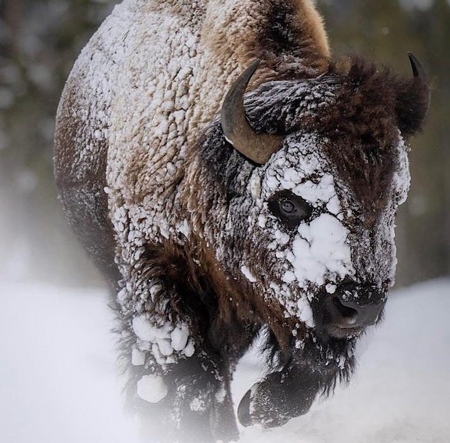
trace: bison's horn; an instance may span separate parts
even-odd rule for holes
[[[414,79],[417,79],[422,82],[425,83],[427,82],[427,76],[425,71],[418,59],[410,52],[408,52],[408,55],[411,65],[413,71]],[[423,119],[424,118],[425,118],[429,111],[431,98],[429,93],[429,89],[428,88],[427,102],[425,105],[425,111]]]
[[[226,140],[238,151],[246,157],[258,164],[263,164],[267,162],[272,154],[281,148],[283,141],[283,137],[264,133],[257,133],[250,125],[245,114],[244,103],[244,94],[247,86],[259,65],[260,60],[256,60],[243,72],[231,87],[224,100],[221,111],[221,123]]]
[[[408,56],[410,61],[413,72],[414,77],[419,79],[426,80],[426,74],[424,69],[418,59],[410,52],[408,52]]]

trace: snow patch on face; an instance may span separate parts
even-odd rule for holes
[[[259,181],[252,176],[250,182],[261,182],[261,196],[255,200],[253,217],[258,228],[264,229],[272,240],[267,246],[274,258],[274,269],[278,269],[278,281],[272,281],[266,293],[275,298],[284,306],[286,318],[296,318],[310,329],[314,327],[313,313],[310,302],[317,288],[326,284],[331,291],[341,279],[354,274],[349,243],[349,232],[341,222],[344,217],[340,200],[337,193],[333,167],[320,147],[322,142],[315,134],[297,133],[286,138],[284,148],[274,154],[264,169],[257,170],[252,174],[258,176]],[[314,208],[312,220],[304,220],[294,232],[285,228],[281,221],[269,211],[267,201],[278,193],[287,190],[300,196]],[[246,266],[242,266],[241,270],[251,282],[253,275],[248,275]]]
[[[336,192],[334,179],[330,165],[325,157],[320,156],[319,139],[313,134],[303,134],[298,137],[293,136],[287,137],[286,142],[287,147],[275,154],[265,172],[263,183],[263,198],[267,199],[273,194],[282,190],[289,190],[303,198],[314,207],[323,208],[336,215],[340,212],[340,204]]]
[[[308,282],[316,284],[320,286],[331,279],[333,282],[337,278],[341,278],[353,272],[353,268],[351,264],[351,254],[350,247],[345,243],[349,232],[336,218],[329,214],[323,214],[308,224],[303,224],[299,226],[298,231],[299,235],[295,238],[292,248],[292,256],[290,253],[287,258],[293,266],[295,277],[301,287],[305,287]]]
[[[166,397],[168,393],[168,387],[164,382],[162,377],[151,375],[145,375],[138,381],[137,386],[137,392],[140,398],[150,403],[158,403]]]
[[[309,180],[298,185],[293,188],[293,192],[297,195],[301,196],[315,207],[322,203],[327,202],[327,208],[331,212],[335,214],[339,211],[340,207],[334,186],[334,179],[332,175],[326,172],[320,179],[319,183],[314,183],[313,181]]]

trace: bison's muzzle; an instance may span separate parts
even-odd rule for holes
[[[324,328],[329,335],[338,338],[343,338],[348,336],[357,335],[366,327],[373,325],[380,320],[387,298],[387,294],[385,290],[369,285],[346,284],[337,288],[334,294],[328,294],[326,301],[322,319]]]

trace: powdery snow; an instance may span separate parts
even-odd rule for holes
[[[122,384],[116,364],[117,354],[115,338],[111,332],[113,325],[113,317],[108,307],[107,291],[60,288],[39,284],[9,284],[0,281],[0,384],[0,442],[5,443],[128,443],[138,442],[136,428],[132,420],[124,415],[121,400]]]
[[[122,411],[118,371],[115,363],[116,355],[111,332],[112,316],[107,307],[107,297],[102,291],[59,288],[37,284],[11,284],[3,282],[0,287],[0,353],[2,360],[0,367],[0,433],[2,442],[15,443],[139,443],[137,427]],[[448,418],[450,407],[450,323],[447,316],[450,311],[450,279],[442,279],[398,291],[389,299],[385,321],[359,344],[359,369],[347,388],[338,388],[333,398],[315,404],[309,414],[291,421],[281,429],[263,430],[257,426],[242,430],[241,443],[272,443],[279,440],[288,443],[410,443],[414,442],[443,443],[450,441],[450,424]],[[237,402],[258,378],[258,360],[254,352],[247,355],[240,364],[233,387]]]

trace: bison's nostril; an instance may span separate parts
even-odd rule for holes
[[[357,320],[358,315],[358,311],[350,307],[343,305],[340,300],[336,297],[334,297],[332,301],[337,310],[341,316],[343,322],[349,326],[351,326],[355,324]]]

